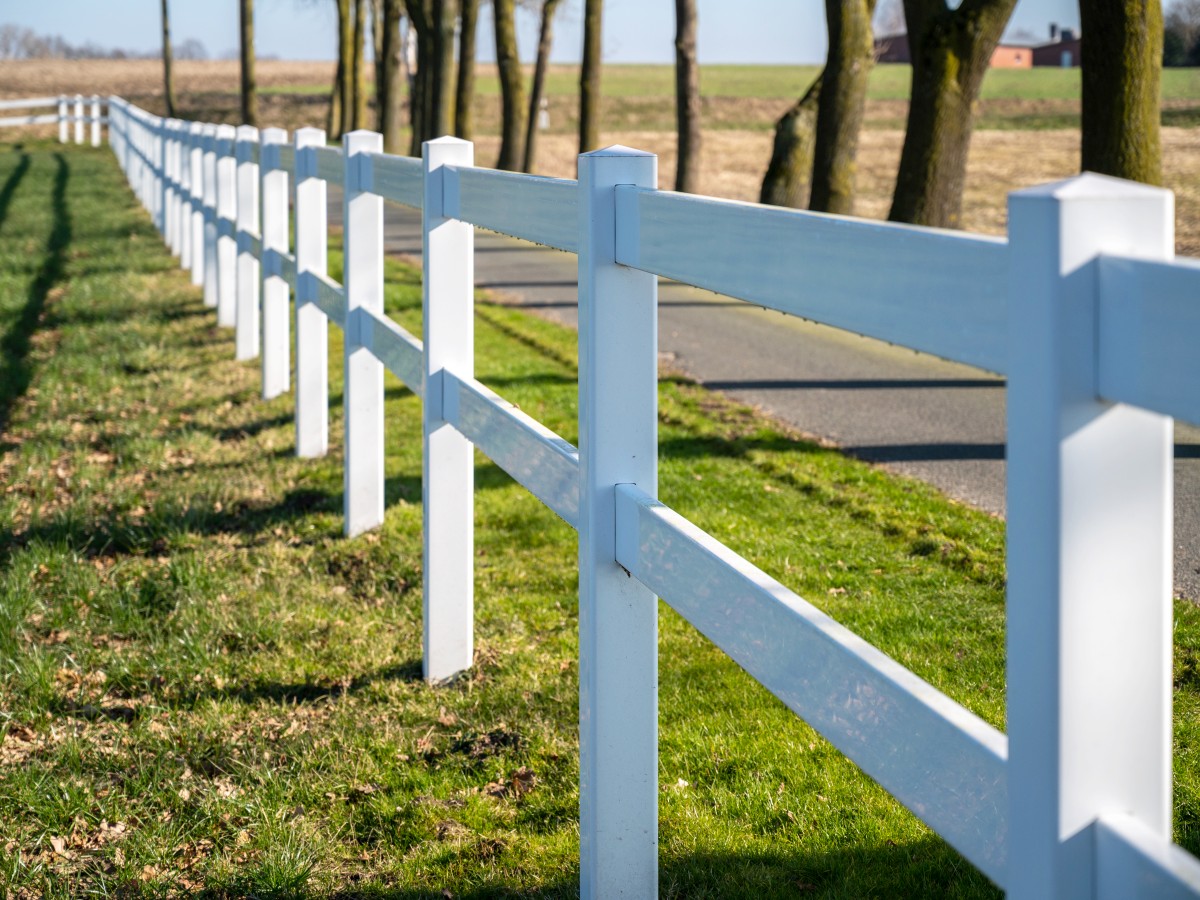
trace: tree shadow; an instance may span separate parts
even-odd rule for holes
[[[57,166],[51,198],[53,225],[47,241],[44,258],[26,292],[26,299],[20,313],[0,342],[0,434],[6,430],[13,405],[27,390],[32,378],[32,367],[28,359],[33,334],[37,329],[50,290],[64,278],[65,251],[72,238],[72,227],[67,205],[66,192],[71,169],[61,153],[53,155]],[[12,197],[29,166],[27,154],[0,191],[0,222],[5,216]]]
[[[9,207],[16,190],[30,168],[31,158],[29,154],[22,152],[20,160],[9,175],[0,191],[0,226],[2,226],[7,217]]]

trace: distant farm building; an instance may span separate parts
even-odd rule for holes
[[[1081,59],[1081,38],[1070,29],[1059,30],[1053,23],[1050,27],[1050,40],[1042,43],[1002,42],[994,49],[990,62],[992,68],[1060,67],[1064,68],[1079,67]],[[875,38],[875,52],[877,61],[885,63],[911,63],[911,53],[907,33]]]

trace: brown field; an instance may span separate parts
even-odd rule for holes
[[[1079,136],[1075,129],[1045,130],[979,130],[973,140],[964,206],[964,226],[973,232],[1002,233],[1005,226],[1005,196],[1014,189],[1068,177],[1078,170]],[[771,149],[768,127],[730,127],[749,118],[768,124],[783,111],[789,101],[763,98],[706,98],[705,115],[710,127],[705,136],[701,183],[703,193],[739,200],[755,200]],[[154,60],[121,61],[24,61],[4,64],[0,98],[81,91],[121,95],[153,111],[162,113],[161,64]],[[328,97],[312,90],[333,80],[333,63],[260,61],[258,71],[262,124],[290,128],[324,124]],[[867,111],[875,126],[863,132],[860,153],[858,214],[882,219],[887,213],[903,136],[899,127],[887,127],[904,120],[902,101],[875,100]],[[1200,128],[1164,127],[1164,182],[1176,193],[1178,253],[1200,257]],[[674,183],[675,137],[661,114],[662,98],[618,97],[606,101],[604,142],[619,143],[658,153],[661,185]],[[177,87],[185,117],[234,122],[237,117],[237,61],[178,62]],[[559,106],[552,129],[540,138],[538,173],[573,178],[575,166],[574,110]],[[477,102],[477,161],[489,165],[498,153],[498,98],[482,95]],[[1004,100],[991,103],[1017,104],[1033,113],[1058,110],[1063,101]],[[5,131],[2,139],[11,140],[16,132]]]

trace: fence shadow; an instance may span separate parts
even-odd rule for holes
[[[65,252],[73,235],[66,197],[70,168],[61,153],[54,156],[57,167],[51,199],[53,225],[46,245],[44,258],[27,290],[25,302],[18,316],[0,342],[0,434],[6,430],[13,403],[28,389],[32,376],[32,368],[28,359],[33,334],[39,323],[50,291],[64,276]],[[29,167],[29,157],[25,156],[0,193],[0,222],[4,218],[13,195]]]

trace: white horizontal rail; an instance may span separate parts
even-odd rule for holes
[[[0,118],[0,127],[7,127],[28,125],[54,124],[60,122],[59,117],[55,114],[42,114],[44,115],[16,116]]]
[[[277,145],[279,157],[279,167],[290,174],[294,174],[295,168],[295,148],[289,144]]]
[[[494,462],[570,525],[578,529],[579,511],[579,455],[575,447],[473,378],[462,380],[448,371],[443,371],[443,399],[445,419]]]
[[[298,280],[307,281],[310,300],[326,317],[344,330],[346,322],[346,305],[344,288],[323,274],[311,270],[300,274]]]
[[[8,100],[0,100],[0,110],[31,108],[47,106],[57,106],[60,101],[60,97],[40,97],[35,98]]]
[[[263,277],[281,277],[293,288],[295,287],[297,272],[295,257],[291,254],[265,247],[262,252]]]
[[[329,147],[316,147],[311,150],[316,154],[317,166],[317,177],[325,181],[339,185],[343,185],[344,179],[344,166],[341,149]]]
[[[1099,261],[1100,284],[1099,349],[1099,393],[1107,400],[1131,404],[1200,425],[1200,285],[1200,260],[1165,262],[1102,256]]]
[[[616,561],[682,616],[1000,886],[1006,879],[1007,808],[1005,736],[655,499],[631,485],[616,486]]]
[[[574,253],[578,244],[578,184],[573,181],[476,168],[447,166],[444,173],[443,200],[445,215],[497,232]]]
[[[369,309],[360,307],[355,310],[360,345],[365,348],[414,393],[423,399],[425,395],[422,360],[423,346],[421,341],[388,317],[379,315]]]
[[[413,208],[419,209],[423,206],[424,177],[422,163],[420,159],[372,153],[364,155],[371,161],[367,169],[371,174],[370,181],[363,187],[388,200]]]
[[[263,250],[261,236],[255,233],[244,231],[237,231],[238,249],[239,253],[249,253],[260,260],[263,256]]]
[[[1131,816],[1114,814],[1104,816],[1094,824],[1097,900],[1125,900],[1136,897],[1154,898],[1158,900],[1193,900],[1200,892],[1200,861],[1176,845],[1166,841]]]
[[[789,210],[623,186],[617,188],[617,262],[732,297],[1003,374],[1007,365],[1007,318],[1008,256],[1005,240],[953,232]]]

